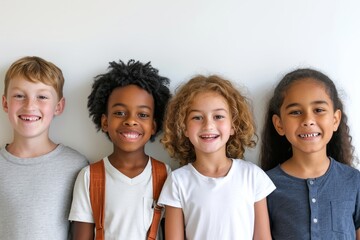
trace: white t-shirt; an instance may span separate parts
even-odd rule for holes
[[[105,228],[104,235],[106,240],[121,239],[132,239],[137,240],[146,239],[146,235],[152,221],[153,213],[153,196],[151,172],[152,168],[150,159],[143,172],[134,178],[130,178],[123,174],[111,165],[111,164],[106,156],[104,159],[106,178],[105,218],[104,223]],[[73,200],[69,217],[69,220],[83,222],[94,223],[93,215],[89,195],[89,181],[90,169],[88,165],[79,172],[75,185],[73,196]],[[170,174],[170,166],[166,166],[169,175]]]
[[[190,164],[173,171],[166,181],[159,199],[159,204],[168,205],[173,207],[182,208],[184,219],[186,235],[186,239],[193,240],[228,239],[252,239],[254,228],[254,203],[263,199],[276,188],[265,172],[253,163],[237,159],[233,159],[233,163],[226,177],[216,178],[207,177],[201,174]]]

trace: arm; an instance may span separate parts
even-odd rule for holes
[[[165,239],[170,240],[184,240],[185,238],[184,234],[185,232],[184,225],[184,221],[182,209],[180,208],[171,207],[166,205],[165,216]]]
[[[94,238],[94,230],[95,224],[91,223],[89,223],[73,221],[71,224],[71,239],[74,240],[93,240]]]
[[[360,228],[356,230],[356,240],[360,240]]]
[[[254,231],[254,235],[253,239],[256,240],[264,240],[268,239],[271,240],[271,238],[270,225],[268,212],[266,198],[264,198],[254,204],[255,216]]]

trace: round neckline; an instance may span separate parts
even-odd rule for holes
[[[199,176],[202,179],[208,181],[223,181],[221,180],[226,179],[232,174],[234,166],[234,161],[231,157],[231,165],[229,170],[225,176],[217,177],[212,177],[204,175],[197,170],[193,165],[193,163],[189,163],[189,166],[192,172]]]
[[[24,165],[31,165],[40,164],[44,162],[44,161],[49,162],[49,160],[54,159],[54,155],[58,154],[64,147],[64,145],[60,143],[51,151],[43,155],[35,157],[26,158],[22,158],[15,155],[14,155],[7,150],[6,147],[1,148],[1,152],[3,153],[7,161],[11,162],[15,164]]]
[[[329,173],[333,165],[333,161],[335,161],[330,157],[329,156],[330,163],[328,168],[324,174],[318,177],[314,178],[300,178],[289,174],[282,169],[280,163],[278,166],[279,171],[284,175],[287,177],[297,181],[301,181],[316,180],[318,181],[321,180],[326,177]]]

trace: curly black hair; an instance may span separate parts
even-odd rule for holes
[[[113,61],[109,63],[109,72],[96,76],[93,84],[91,93],[88,97],[88,101],[87,106],[89,111],[89,115],[95,124],[98,131],[102,129],[101,122],[101,118],[103,114],[107,114],[107,105],[109,97],[114,89],[131,85],[135,85],[145,90],[153,96],[155,108],[154,111],[154,118],[157,126],[156,133],[151,137],[150,141],[154,141],[155,137],[162,129],[164,114],[167,104],[172,95],[168,87],[170,82],[168,78],[159,75],[158,70],[152,67],[150,62],[144,64],[138,61],[131,59],[127,64],[120,60],[119,63]],[[107,135],[110,140],[108,133]]]

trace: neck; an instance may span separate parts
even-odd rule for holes
[[[204,176],[213,177],[217,178],[218,177],[222,177],[226,176],[230,169],[233,161],[226,157],[226,155],[214,156],[214,154],[207,156],[203,155],[199,156],[197,154],[195,162],[192,164],[194,168]]]
[[[147,156],[144,151],[127,152],[116,150],[114,150],[114,151],[108,158],[110,162],[114,167],[127,176],[131,178],[136,176],[141,173],[146,166],[149,158],[148,154]]]
[[[49,138],[41,140],[27,139],[21,139],[21,140],[14,138],[14,140],[12,143],[8,144],[6,148],[8,152],[15,156],[22,158],[31,158],[41,156],[46,154],[54,150],[57,146],[58,145],[53,142],[49,139]]]
[[[316,154],[306,155],[294,154],[293,157],[288,160],[281,165],[282,169],[290,175],[300,178],[305,178],[303,179],[312,178],[316,178],[321,176],[325,174],[328,169],[330,164],[330,160],[326,155],[326,153],[322,154]]]

